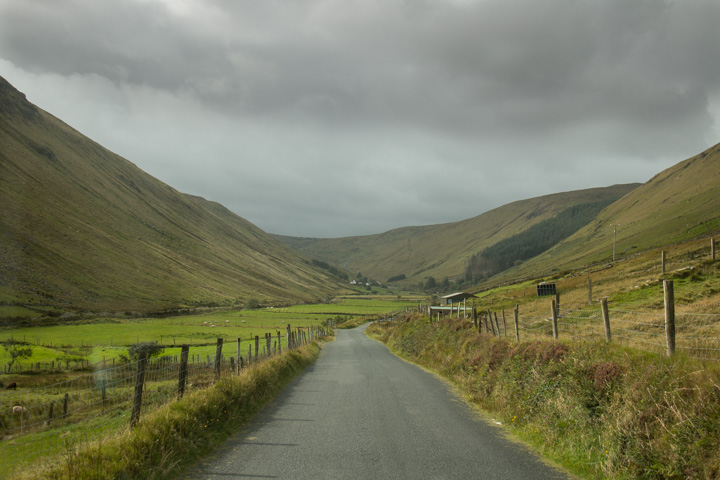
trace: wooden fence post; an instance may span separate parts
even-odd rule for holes
[[[665,323],[667,347],[667,355],[670,356],[674,355],[675,351],[675,320],[674,297],[674,289],[672,280],[666,280],[663,282],[664,288],[665,318]]]
[[[503,333],[506,338],[507,336],[507,332],[506,319],[504,309],[501,310],[502,315],[503,327]]]
[[[279,331],[277,331],[277,340],[278,350],[277,348],[278,354],[280,354],[282,353],[281,336],[281,332]]]
[[[185,344],[181,346],[180,368],[179,372],[178,389],[178,394],[181,399],[184,394],[184,392],[187,381],[188,369],[189,345]]]
[[[601,307],[603,320],[604,324],[606,341],[611,342],[611,333],[609,315],[607,300],[607,298],[603,298],[601,301]]]
[[[53,418],[54,402],[55,404],[54,400],[53,402],[50,402],[49,409],[49,413],[47,422],[47,426],[49,427]]]
[[[241,338],[237,338],[237,347],[236,358],[237,372],[235,372],[239,375],[241,371]]]
[[[516,306],[514,312],[515,333],[516,341],[520,343],[519,324],[519,304],[516,304]]]
[[[69,394],[67,393],[66,392],[64,396],[63,407],[63,418],[66,418],[68,413]]]
[[[255,355],[254,360],[256,364],[258,360],[259,350],[259,335],[256,335],[255,338],[255,351],[254,353]]]
[[[712,238],[710,239],[711,253],[711,260],[715,260],[715,242],[714,238]]]
[[[472,314],[473,324],[476,329],[478,328],[478,324],[477,313],[475,309],[475,301],[473,298],[472,303]]]
[[[141,410],[143,389],[147,360],[147,356],[143,355],[139,360],[137,364],[137,369],[135,383],[133,402],[133,406],[130,423],[131,427],[136,426],[139,420]]]
[[[492,315],[494,315],[494,325],[496,333],[496,336],[499,338],[501,336],[499,326],[498,317],[496,312]]]
[[[558,317],[557,312],[556,300],[552,300],[551,302],[552,318],[552,326],[553,338],[557,340],[559,335],[558,334],[558,328],[557,321]]]
[[[666,257],[665,250],[662,250],[661,253],[661,273],[664,274],[665,274],[666,268]]]
[[[216,380],[219,379],[221,370],[222,355],[223,339],[218,337],[217,342],[215,360],[214,364],[215,376]]]

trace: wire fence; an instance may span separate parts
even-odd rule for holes
[[[666,318],[665,313],[633,311],[617,308],[609,308],[608,313],[611,339],[637,348],[659,353],[667,352],[667,343]],[[720,361],[720,314],[675,313],[674,318],[675,333],[674,338],[675,350],[693,359]],[[593,308],[583,307],[576,309],[571,308],[558,316],[558,328],[561,334],[580,339],[606,339],[606,334],[601,310],[598,306]]]
[[[2,431],[0,463],[0,478],[9,478],[18,466],[30,464],[42,457],[69,452],[75,445],[98,438],[101,434],[126,428],[136,421],[140,411],[147,412],[177,399],[188,389],[199,389],[210,385],[225,376],[240,374],[271,357],[327,335],[330,328],[322,327],[288,329],[286,335],[255,337],[248,346],[247,355],[240,351],[242,340],[238,339],[235,350],[232,344],[226,344],[223,352],[223,339],[218,339],[216,356],[193,354],[186,345],[187,356],[166,356],[150,360],[142,359],[109,368],[102,369],[65,381],[39,387],[0,391],[0,427]]]
[[[487,334],[524,340],[531,338],[559,338],[590,341],[605,340],[619,342],[629,346],[647,351],[672,355],[677,352],[698,360],[707,361],[720,361],[720,314],[676,313],[672,293],[665,300],[665,312],[652,312],[632,311],[621,308],[608,308],[606,302],[579,305],[559,304],[549,301],[548,316],[526,315],[517,308],[509,313],[502,310],[494,312],[461,307],[430,307],[418,308],[418,312],[429,315],[432,320],[442,317],[472,318],[476,328]],[[666,281],[665,288],[672,292],[672,280]],[[607,314],[603,314],[603,308],[607,308]]]

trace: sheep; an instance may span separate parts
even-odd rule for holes
[[[10,389],[15,390],[17,389],[17,383],[15,382],[11,382],[6,388],[6,389]]]
[[[29,413],[28,409],[24,407],[19,405],[12,406],[12,410],[13,414],[18,415],[25,418],[29,418]]]

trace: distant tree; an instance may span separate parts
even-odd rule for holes
[[[164,347],[158,344],[155,340],[154,342],[143,342],[132,344],[128,349],[128,353],[131,360],[136,361],[144,357],[149,358],[157,356],[164,352]]]
[[[450,285],[450,282],[448,277],[445,277],[442,282],[441,285],[442,289],[445,290],[449,289]]]
[[[251,310],[258,309],[260,305],[259,300],[255,298],[250,298],[246,303],[244,308],[247,309]]]
[[[5,350],[9,354],[8,369],[9,371],[15,362],[20,359],[25,358],[30,358],[32,355],[32,347],[27,346],[23,343],[12,340],[5,340],[7,341],[0,342]]]
[[[434,277],[431,276],[426,280],[425,285],[425,290],[429,290],[436,289],[437,287],[437,282]]]
[[[317,267],[321,268],[328,271],[333,275],[345,280],[349,280],[348,274],[344,272],[333,266],[321,260],[313,259],[312,264]]]
[[[591,221],[605,207],[615,199],[609,199],[602,201],[575,205],[567,208],[553,217],[540,222],[533,225],[526,230],[496,243],[471,257],[466,267],[465,278],[467,282],[476,282],[483,278],[487,278],[542,253],[571,235]]]

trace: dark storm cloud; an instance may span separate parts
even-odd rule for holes
[[[375,232],[411,223],[436,223],[469,217],[513,200],[556,191],[648,179],[658,171],[717,142],[720,104],[719,3],[713,0],[677,2],[652,0],[444,1],[198,1],[0,0],[0,57],[31,99],[177,188],[218,200],[267,230],[302,235],[338,235]],[[442,192],[462,192],[463,201]],[[106,117],[105,129],[98,126],[97,117]],[[193,145],[176,146],[188,137]]]

